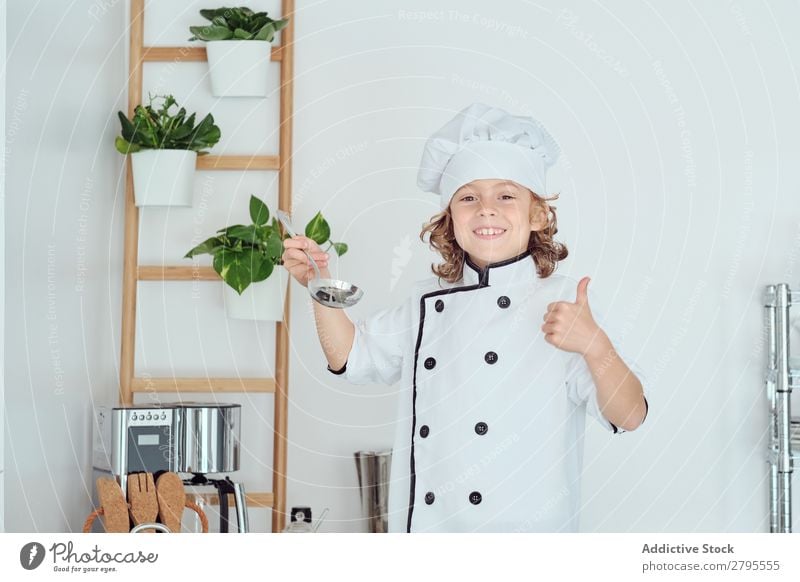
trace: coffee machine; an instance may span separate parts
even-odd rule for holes
[[[228,495],[233,493],[238,532],[243,533],[249,531],[245,492],[242,484],[231,480],[227,475],[222,478],[208,478],[209,474],[223,474],[239,470],[241,418],[241,404],[190,403],[163,403],[148,405],[117,406],[110,409],[111,422],[110,439],[111,460],[110,467],[126,495],[127,475],[131,473],[168,471],[193,475],[183,480],[189,492],[211,487],[219,494],[220,514],[220,533],[228,533]]]

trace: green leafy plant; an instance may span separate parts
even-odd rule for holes
[[[118,115],[122,126],[121,135],[116,138],[115,145],[117,150],[124,155],[147,149],[173,149],[192,150],[203,156],[208,153],[207,149],[216,144],[221,136],[220,128],[215,125],[212,115],[208,114],[199,124],[195,125],[195,112],[187,117],[185,108],[180,107],[177,112],[171,113],[170,108],[178,105],[172,95],[149,96],[149,105],[137,105],[134,110],[134,116],[131,121],[119,110]],[[156,109],[153,103],[158,100],[164,100],[160,108]]]
[[[271,275],[276,265],[282,265],[283,241],[288,235],[282,236],[278,223],[274,217],[269,223],[270,213],[265,203],[255,196],[250,197],[249,209],[252,225],[234,225],[218,230],[217,235],[206,240],[189,251],[184,258],[190,258],[203,254],[213,255],[213,268],[227,284],[240,294],[252,283],[263,281]],[[347,252],[348,246],[344,243],[335,243],[330,240],[330,226],[319,211],[305,227],[305,235],[320,245],[330,243],[326,250],[333,248],[337,255],[341,256]]]
[[[288,19],[273,20],[264,12],[255,13],[247,7],[230,8],[225,7],[216,9],[206,9],[200,10],[200,15],[210,21],[210,25],[189,27],[193,35],[189,40],[215,41],[222,40],[256,40],[272,42],[276,32],[284,28],[288,23]]]

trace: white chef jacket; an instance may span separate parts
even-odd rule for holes
[[[344,368],[335,372],[355,384],[400,382],[397,422],[391,463],[388,510],[389,532],[577,532],[578,525],[585,417],[587,411],[611,432],[624,433],[601,415],[590,370],[580,354],[564,351],[546,342],[541,328],[549,302],[576,300],[577,280],[557,273],[541,279],[528,252],[482,269],[466,258],[462,280],[451,284],[434,277],[416,283],[408,301],[392,309],[381,310],[368,319],[356,321],[354,342]],[[611,339],[619,355],[644,383],[639,366],[625,357],[588,292],[593,316]]]

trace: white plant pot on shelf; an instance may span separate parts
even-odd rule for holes
[[[196,152],[189,150],[149,149],[131,154],[134,186],[135,206],[176,206],[191,207],[194,193],[194,180],[197,156]]]
[[[212,95],[216,97],[264,97],[268,95],[269,89],[268,76],[271,59],[272,43],[265,41],[245,40],[206,41],[206,47],[211,85]]]
[[[288,281],[288,274],[283,266],[276,265],[271,275],[264,281],[250,284],[241,295],[228,285],[223,282],[226,313],[229,318],[260,321],[282,321]]]

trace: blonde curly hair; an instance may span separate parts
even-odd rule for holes
[[[431,265],[432,272],[451,284],[462,279],[465,254],[456,239],[449,205],[446,210],[435,215],[424,225],[419,238],[426,243],[425,235],[429,234],[429,245],[443,257],[444,263]],[[528,247],[540,278],[547,278],[555,271],[558,261],[564,260],[568,255],[568,250],[565,245],[554,240],[554,235],[558,232],[556,208],[547,202],[558,199],[558,193],[549,198],[541,197],[529,189],[525,189],[531,194],[531,214],[539,207],[545,207],[548,218],[547,225],[541,231],[532,231],[529,240]]]

